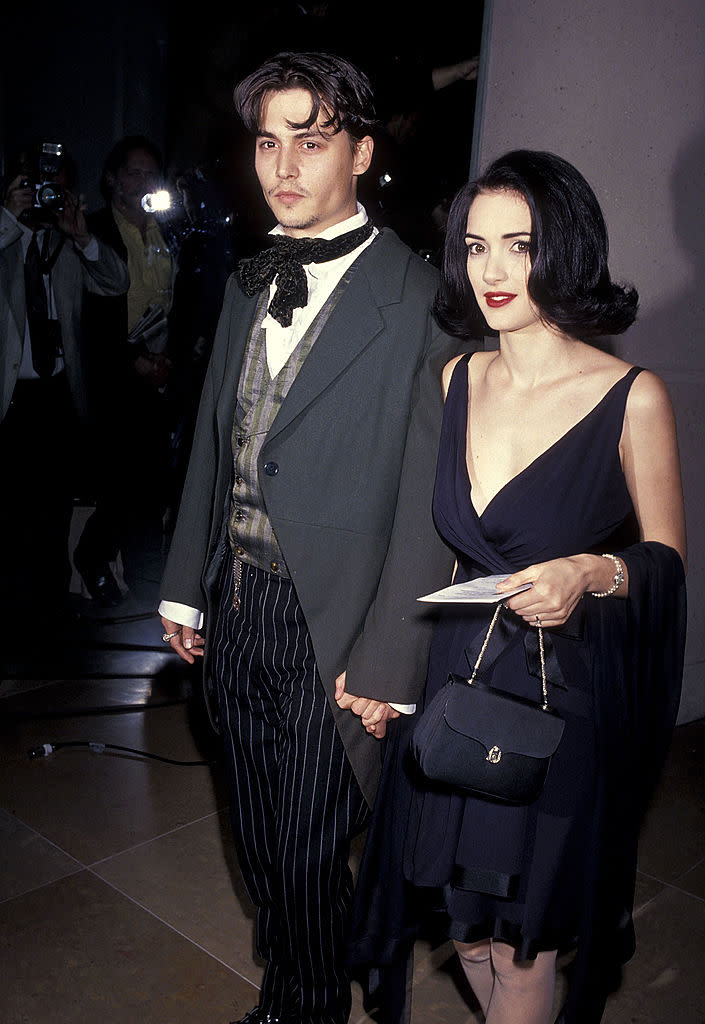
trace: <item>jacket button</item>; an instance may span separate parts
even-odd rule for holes
[[[278,573],[279,571],[279,563],[273,560],[270,564],[270,568],[273,573]]]
[[[269,462],[264,465],[264,472],[269,476],[275,476],[279,470],[279,465],[275,462]]]

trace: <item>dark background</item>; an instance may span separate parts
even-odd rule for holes
[[[360,193],[375,218],[394,227],[415,249],[433,249],[438,243],[444,205],[469,174],[476,82],[462,80],[434,93],[431,70],[475,57],[480,49],[483,6],[481,0],[438,0],[417,16],[406,3],[330,2],[305,7],[292,3],[221,4],[206,0],[185,7],[158,0],[102,4],[79,0],[66,5],[42,1],[24,6],[16,4],[2,15],[3,58],[0,69],[0,172],[9,176],[16,152],[32,141],[62,142],[76,164],[79,190],[91,211],[101,204],[98,185],[103,160],[114,143],[125,134],[143,133],[158,144],[164,153],[169,179],[194,166],[207,168],[248,230],[258,232],[271,226],[252,176],[249,140],[244,138],[232,111],[232,86],[266,57],[284,49],[325,49],[349,58],[369,74],[375,88],[380,122],[375,161]],[[393,179],[383,190],[378,183],[383,173]]]

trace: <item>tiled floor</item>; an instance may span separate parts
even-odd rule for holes
[[[0,1024],[226,1024],[255,1005],[262,967],[253,954],[252,911],[242,886],[229,834],[225,795],[216,767],[175,765],[107,747],[102,753],[84,746],[67,746],[41,758],[28,758],[28,750],[44,743],[87,741],[128,747],[177,760],[209,761],[214,755],[213,737],[203,719],[201,704],[190,695],[191,679],[159,642],[160,632],[149,594],[83,626],[78,636],[47,652],[24,649],[5,666],[0,684],[0,978]],[[663,781],[643,834],[637,897],[638,951],[605,1014],[607,1024],[705,1024],[705,720],[678,727]],[[463,1000],[449,946],[434,948],[420,942],[416,948],[412,1024],[477,1024],[480,1020]],[[356,989],[352,1022],[369,1022]]]

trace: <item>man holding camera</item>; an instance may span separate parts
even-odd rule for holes
[[[0,610],[5,627],[12,621],[21,634],[62,628],[67,618],[70,569],[67,549],[78,448],[78,431],[88,414],[81,319],[85,291],[112,296],[126,292],[129,283],[126,265],[116,254],[87,231],[82,202],[64,187],[67,164],[60,152],[50,167],[25,165],[7,186],[0,214],[0,291],[8,313],[0,323],[0,454],[6,491],[0,510],[0,534],[5,542]]]
[[[89,383],[99,406],[97,428],[100,451],[111,451],[110,464],[99,464],[95,513],[88,520],[74,552],[74,563],[93,599],[103,606],[114,606],[123,598],[110,567],[120,553],[125,584],[134,595],[144,581],[158,580],[161,574],[162,522],[167,502],[170,466],[169,408],[165,392],[171,365],[166,349],[168,338],[167,316],[171,307],[175,258],[156,218],[142,205],[146,195],[159,190],[162,179],[162,158],[157,146],[142,135],[124,137],[113,146],[105,161],[100,186],[106,205],[88,216],[88,225],[98,239],[112,247],[126,262],[130,279],[129,291],[117,298],[87,297],[85,321],[87,339],[101,339],[100,359],[90,362]]]

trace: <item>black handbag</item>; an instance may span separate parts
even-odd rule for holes
[[[552,756],[558,748],[565,724],[562,718],[548,706],[543,636],[542,628],[538,627],[543,699],[541,704],[477,683],[475,677],[501,609],[498,605],[469,679],[453,674],[423,712],[412,734],[411,749],[422,772],[430,780],[483,797],[512,804],[526,804],[536,799],[543,787]]]

